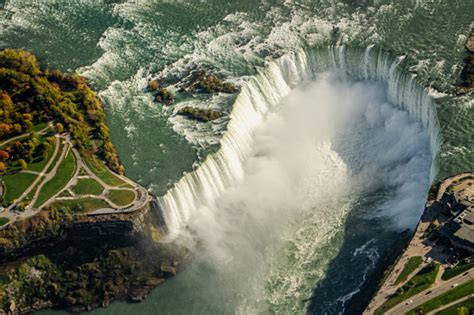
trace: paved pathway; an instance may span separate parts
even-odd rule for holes
[[[12,210],[15,206],[19,204],[33,189],[44,176],[46,171],[48,170],[50,165],[52,164],[59,149],[60,139],[62,139],[58,136],[56,136],[55,149],[50,159],[46,165],[41,172],[33,182],[22,194],[19,198],[17,198],[16,202],[11,204],[9,207],[5,208],[3,212],[0,215],[9,219],[10,220],[9,224],[13,223],[16,220],[20,217],[27,217],[31,215],[29,212],[25,211],[20,213],[14,212]]]
[[[395,293],[400,284],[395,285],[394,283],[411,257],[418,256],[424,257],[433,248],[422,243],[422,237],[431,222],[430,218],[428,218],[427,222],[420,221],[415,232],[415,236],[413,237],[405,251],[403,252],[402,256],[398,261],[392,271],[384,282],[381,287],[371,301],[369,305],[363,314],[371,314],[385,302],[391,295]],[[422,263],[417,270],[421,269],[425,265]],[[408,276],[407,280],[411,278]]]
[[[41,191],[41,190],[45,184],[55,177],[57,170],[64,159],[68,151],[71,146],[70,140],[71,139],[67,138],[65,140],[65,144],[61,153],[61,154],[58,159],[52,170],[47,174],[45,179],[43,181],[38,187],[29,205],[25,211],[25,212],[29,213],[26,215],[30,216],[36,213],[36,212],[33,208],[33,207],[37,200]],[[44,205],[40,205],[38,209],[42,207]]]
[[[442,250],[443,248],[438,245],[430,246],[424,236],[425,232],[436,214],[433,209],[428,207],[432,204],[428,203],[426,208],[420,221],[416,229],[415,233],[407,247],[393,269],[376,294],[363,314],[371,314],[385,302],[391,295],[395,293],[400,284],[394,286],[394,283],[410,258],[416,256],[420,256],[424,258],[431,257],[435,260],[443,263],[447,255]],[[460,173],[443,181],[438,190],[437,195],[435,200],[440,200],[448,187],[455,181],[471,175],[473,173]],[[441,276],[447,266],[441,263],[439,273],[436,278],[434,286],[445,286],[445,282],[441,280]],[[388,311],[386,314],[397,314],[392,312],[405,304],[399,305]],[[427,264],[423,263],[417,269],[417,271]],[[416,272],[415,270],[407,279],[410,279]],[[431,297],[436,294],[430,294]],[[413,308],[412,304],[409,308]]]
[[[83,198],[95,198],[103,200],[110,205],[110,208],[103,208],[88,213],[88,215],[101,215],[106,214],[129,213],[141,209],[144,205],[150,201],[151,197],[146,189],[124,176],[113,173],[117,177],[132,186],[132,188],[111,186],[107,184],[99,177],[93,173],[83,161],[81,156],[77,149],[71,144],[69,136],[63,137],[55,134],[56,140],[55,149],[50,159],[41,172],[26,170],[22,172],[38,175],[34,181],[13,204],[0,213],[0,217],[6,217],[10,220],[9,225],[18,219],[32,216],[38,213],[40,209],[56,200],[75,200]],[[44,185],[55,176],[58,168],[70,150],[75,156],[76,166],[75,171],[72,177],[66,185],[52,197],[37,208],[33,208],[36,202]],[[71,188],[76,185],[79,178],[89,178],[93,179],[103,186],[104,190],[100,195],[78,195],[73,192]],[[134,201],[127,205],[123,206],[116,205],[107,195],[110,190],[117,190],[130,191],[134,193],[135,197]],[[12,211],[16,205],[17,205],[36,187],[36,190],[32,200],[23,212]],[[59,153],[60,143],[64,138],[65,144],[59,157],[50,172],[46,173]],[[59,197],[65,191],[67,191],[73,196],[69,197]],[[87,175],[79,175],[81,169],[84,169]],[[45,132],[49,126],[40,131]],[[12,137],[8,142],[15,140]],[[21,135],[15,138],[21,137],[26,135]],[[42,179],[42,183],[38,184]]]
[[[425,290],[407,300],[413,301],[407,305],[405,301],[397,305],[386,312],[387,315],[394,314],[392,315],[404,314],[409,311],[416,308],[422,304],[452,289],[454,284],[460,285],[466,282],[470,281],[474,279],[474,269],[471,269],[467,275],[462,274],[441,283]],[[431,291],[431,293],[427,292]]]
[[[452,302],[442,306],[442,307],[439,308],[434,310],[427,313],[427,315],[431,315],[446,309],[461,302],[465,301],[474,297],[474,294],[471,294],[467,296]]]
[[[4,141],[1,144],[0,142],[0,147],[2,147],[10,142],[21,139],[21,138],[29,136],[32,132],[28,132],[14,137]],[[44,134],[49,127],[50,129],[51,125],[49,123],[46,127],[36,132],[38,134]]]
[[[40,207],[42,207],[52,202],[57,199],[60,200],[71,200],[89,197],[101,199],[107,202],[112,207],[108,208],[103,208],[87,213],[89,215],[96,215],[124,213],[129,213],[141,209],[150,199],[148,192],[141,186],[132,181],[128,178],[115,173],[112,174],[134,187],[132,188],[111,186],[105,183],[102,179],[92,172],[88,166],[84,163],[80,154],[73,146],[71,149],[76,158],[76,170],[74,175],[64,188]],[[101,195],[77,195],[70,190],[77,182],[78,178],[91,178],[98,182],[104,189]],[[107,196],[107,193],[111,190],[117,190],[132,191],[135,195],[135,200],[128,205],[123,206],[119,206],[112,202]],[[75,197],[59,197],[64,190],[69,190],[73,195]],[[78,175],[82,167],[88,175]]]

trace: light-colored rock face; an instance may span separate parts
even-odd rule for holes
[[[470,36],[466,44],[466,49],[471,52],[474,53],[474,31],[473,31]]]

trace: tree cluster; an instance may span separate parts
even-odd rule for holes
[[[221,112],[209,109],[198,108],[194,107],[187,106],[177,111],[177,115],[182,115],[194,119],[198,121],[205,122],[211,121],[219,118],[223,116]]]
[[[161,86],[159,82],[155,79],[149,82],[148,89],[150,91],[155,92],[155,100],[158,102],[168,106],[172,104],[175,98],[175,94],[171,92],[166,88]]]
[[[105,159],[109,167],[117,172],[122,173],[123,169],[118,158],[116,150],[111,141],[108,129],[105,124],[105,114],[101,102],[93,91],[88,87],[86,79],[76,74],[65,74],[57,70],[50,70],[40,67],[36,58],[33,54],[22,50],[10,49],[0,50],[0,138],[8,138],[14,135],[29,132],[34,124],[43,121],[54,121],[70,133],[82,154],[89,155],[95,153],[91,140],[95,138],[101,140],[100,153]]]
[[[216,76],[214,75],[204,75],[200,77],[199,81],[196,86],[199,91],[206,93],[214,93],[218,92],[229,93],[233,93],[237,92],[237,88],[233,84],[229,82],[225,82]]]

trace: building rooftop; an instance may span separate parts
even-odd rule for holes
[[[469,225],[463,224],[454,234],[454,236],[464,241],[474,244],[474,227],[473,225]]]
[[[469,208],[465,210],[464,222],[470,225],[474,225],[474,206],[470,206]]]

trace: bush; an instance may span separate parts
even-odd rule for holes
[[[171,105],[175,98],[175,95],[167,89],[165,88],[159,88],[159,89],[155,97],[156,101],[157,101],[165,105]]]
[[[201,76],[198,83],[197,84],[197,88],[203,92],[206,93],[213,93],[218,92],[229,93],[233,93],[237,92],[237,90],[235,86],[231,83],[227,82],[223,82],[221,79],[214,75],[204,75],[202,76]]]
[[[219,118],[222,117],[222,113],[219,112],[214,110],[208,109],[204,109],[192,107],[187,106],[177,111],[177,115],[182,115],[202,122],[206,122],[214,120]]]

